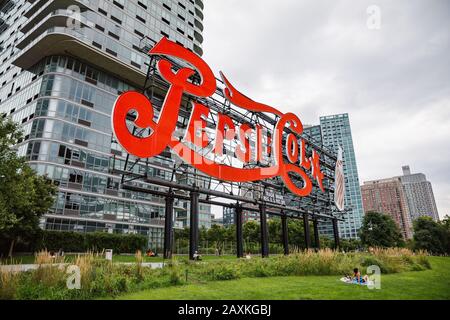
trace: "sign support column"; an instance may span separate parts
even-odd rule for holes
[[[332,218],[333,226],[334,237],[335,245],[335,250],[339,250],[340,249],[339,234],[337,219],[335,217],[333,220]]]
[[[307,249],[307,250],[311,247],[310,238],[310,229],[308,215],[307,213],[304,213],[303,216],[304,231],[305,243],[305,249]]]
[[[288,238],[288,227],[286,214],[281,216],[282,230],[282,238],[284,250],[284,255],[289,255]]]
[[[269,255],[268,240],[267,219],[266,211],[266,207],[264,204],[260,204],[259,208],[260,210],[260,219],[261,239],[261,253],[263,258],[268,257]]]
[[[243,251],[243,240],[242,219],[242,206],[238,203],[235,208],[235,216],[236,236],[236,250],[237,256],[238,258],[242,258],[244,254]]]
[[[199,214],[199,191],[191,191],[190,194],[190,230],[189,253],[189,259],[194,261],[194,255],[197,250],[198,252],[198,236]]]
[[[164,241],[164,251],[163,255],[164,259],[172,259],[173,237],[173,209],[174,199],[173,192],[170,190],[165,199],[165,218]]]
[[[314,230],[315,246],[316,250],[320,250],[320,241],[318,227],[318,219],[316,218],[314,218],[313,223]]]

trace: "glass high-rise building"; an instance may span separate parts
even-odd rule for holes
[[[359,229],[361,228],[364,213],[356,161],[348,113],[340,114],[320,117],[320,126],[305,126],[304,133],[318,142],[337,153],[339,146],[341,146],[343,150],[345,185],[345,208],[350,209],[344,216],[345,221],[339,221],[339,233],[341,238],[357,238]],[[329,237],[333,237],[333,231],[331,223],[324,222],[320,224],[319,231]]]
[[[203,8],[202,0],[44,0],[0,0],[0,115],[10,117],[23,126],[24,138],[18,145],[18,151],[39,174],[46,175],[59,185],[55,204],[42,220],[42,226],[47,229],[85,232],[98,231],[121,233],[139,233],[148,236],[151,247],[161,247],[163,234],[164,199],[153,195],[122,190],[119,186],[121,177],[112,173],[112,168],[123,169],[126,153],[112,138],[110,115],[114,101],[124,90],[142,90],[150,58],[146,53],[163,35],[201,56]],[[170,179],[173,166],[171,154],[152,158],[148,167],[138,165],[133,169],[141,173],[147,169],[149,175]],[[175,201],[175,210],[180,219],[187,214],[188,206],[184,201]],[[210,209],[204,206],[199,223],[210,224]],[[163,96],[155,93],[153,105],[161,105]]]

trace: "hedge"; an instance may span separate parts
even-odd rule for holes
[[[114,234],[98,232],[90,233],[82,233],[63,231],[53,231],[43,230],[38,232],[25,241],[20,239],[15,248],[14,252],[32,252],[44,249],[55,251],[61,249],[66,252],[85,252],[88,250],[98,252],[104,249],[113,249],[113,253],[134,253],[138,250],[144,250],[147,246],[147,239],[144,235],[126,234]],[[7,253],[8,243],[8,239],[0,239],[4,243],[0,247],[4,254]]]

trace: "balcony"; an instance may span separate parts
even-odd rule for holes
[[[83,14],[79,20],[80,26],[76,28],[70,28],[66,27],[67,18],[69,17],[69,11],[60,9],[52,12],[37,24],[32,27],[18,42],[17,48],[22,49],[21,53],[17,57],[12,63],[24,69],[28,69],[45,57],[53,55],[66,55],[75,57],[82,61],[92,64],[101,69],[106,70],[110,73],[126,81],[135,86],[141,86],[145,80],[145,65],[140,68],[131,66],[131,49],[122,43],[116,42],[118,48],[117,52],[112,53],[100,45],[96,44],[94,40],[98,31],[90,28],[90,23]]]
[[[195,4],[201,8],[203,11],[204,8],[203,1],[201,0],[195,0]]]
[[[44,19],[41,19],[38,24],[33,25],[33,28],[27,29],[27,33],[21,38],[16,47],[20,49],[23,49],[37,38],[43,33],[49,29],[53,27],[65,27],[67,23],[68,13],[67,15],[67,10],[58,10],[53,12]],[[80,20],[80,26],[87,26],[85,21]],[[21,31],[25,33],[24,28]],[[27,25],[30,26],[30,24]]]
[[[15,4],[14,1],[10,0],[0,0],[0,15],[5,15],[13,8]]]
[[[195,15],[201,19],[199,20],[202,20],[203,22],[204,17],[202,12],[197,8],[195,8]]]
[[[203,43],[203,37],[199,32],[195,31],[194,31],[194,36],[197,41],[201,44]]]
[[[26,22],[21,29],[21,32],[27,33],[44,19],[51,13],[56,11],[59,9],[65,9],[65,12],[68,12],[67,8],[72,5],[75,5],[79,7],[82,12],[90,8],[88,6],[89,2],[88,0],[53,0],[49,1],[44,1],[44,3],[36,3],[32,8],[37,7],[36,10],[30,10],[23,14],[29,18]]]
[[[62,27],[53,27],[43,33],[26,47],[23,51],[13,62],[13,64],[24,69],[29,69],[45,57],[53,55],[63,55],[74,56],[81,60],[91,64],[95,61],[95,66],[129,82],[135,86],[140,86],[144,83],[146,75],[145,73],[123,62],[114,56],[92,46],[92,41],[81,36],[77,33],[70,29]]]
[[[32,5],[24,14],[25,17],[29,18],[35,13],[40,10],[41,7],[44,6],[47,1],[48,0],[28,0],[28,2],[32,3]]]
[[[6,30],[9,26],[4,19],[0,17],[0,34]]]
[[[198,54],[200,56],[204,55],[203,54],[203,51],[201,47],[195,44],[194,45],[194,52]]]
[[[203,31],[204,28],[203,25],[199,20],[195,19],[194,22],[195,26],[201,31]]]

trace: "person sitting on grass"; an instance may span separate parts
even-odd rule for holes
[[[201,255],[197,252],[199,251],[195,251],[193,255],[194,260],[198,261],[202,260]]]
[[[360,273],[358,268],[354,268],[353,271],[353,281],[356,281],[358,283],[367,283],[368,281],[368,277],[367,275],[361,276],[361,273]]]

